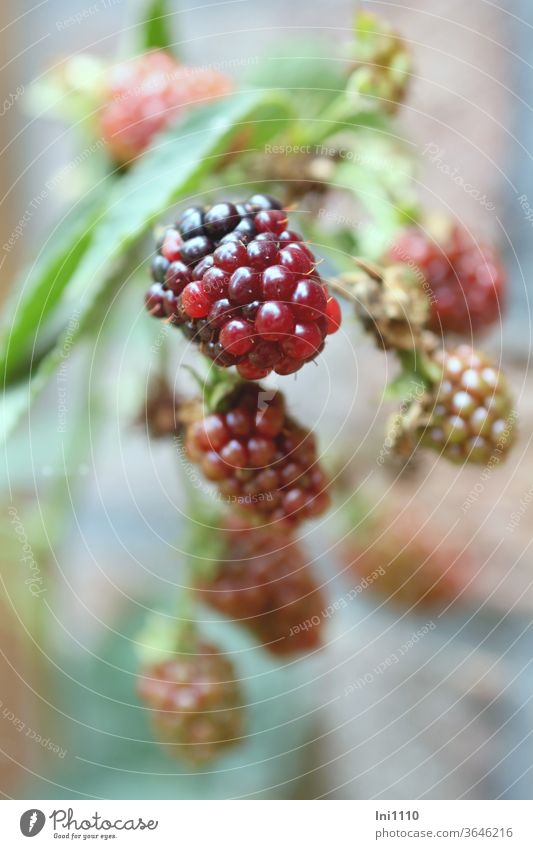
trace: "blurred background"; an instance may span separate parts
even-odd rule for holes
[[[531,159],[533,70],[530,61],[533,8],[524,0],[503,3],[420,0],[368,3],[235,0],[211,4],[189,1],[176,6],[175,35],[190,63],[252,63],[262,56],[275,58],[282,43],[318,37],[331,53],[348,37],[356,5],[388,17],[412,49],[416,72],[397,126],[419,160],[415,184],[423,204],[455,214],[469,229],[498,243],[507,264],[511,289],[507,315],[483,341],[483,347],[503,362],[515,393],[521,436],[507,464],[481,477],[480,468],[448,466],[434,457],[421,457],[412,475],[375,464],[388,409],[378,402],[391,365],[350,319],[329,344],[321,371],[327,390],[321,395],[305,371],[291,386],[292,407],[303,422],[318,422],[322,451],[347,466],[352,484],[364,486],[367,499],[393,518],[405,510],[434,526],[433,548],[452,543],[476,564],[459,590],[460,601],[440,609],[399,605],[365,590],[328,617],[325,647],[303,659],[273,660],[234,625],[206,623],[238,658],[252,711],[246,744],[198,773],[169,759],[155,744],[135,696],[134,636],[146,613],[175,581],[176,541],[181,532],[182,493],[164,444],[152,443],[133,425],[134,411],[118,401],[130,388],[120,383],[125,358],[136,358],[131,341],[119,337],[115,362],[93,361],[101,396],[112,412],[67,469],[56,432],[57,383],[41,398],[8,446],[1,472],[5,514],[15,505],[2,539],[5,570],[26,568],[19,555],[37,523],[49,566],[38,603],[42,640],[26,632],[24,605],[6,589],[0,621],[0,791],[5,798],[529,798],[533,788],[532,566],[531,559],[533,482],[530,288],[533,242],[525,205],[533,196]],[[109,58],[137,19],[137,4],[126,0],[50,0],[38,3],[11,0],[0,5],[2,66],[2,124],[0,244],[4,244],[25,210],[33,209],[28,226],[12,250],[2,252],[1,293],[7,294],[16,273],[37,255],[52,222],[61,217],[70,186],[39,196],[49,177],[76,155],[79,143],[71,127],[25,106],[30,88],[60,58],[85,51]],[[341,599],[358,583],[343,558],[339,509],[304,532],[304,540],[331,599]],[[69,406],[87,393],[75,356],[69,366]],[[465,181],[490,199],[490,210],[464,189]],[[41,549],[30,548],[31,559],[40,564]],[[47,510],[43,536],[41,505]]]

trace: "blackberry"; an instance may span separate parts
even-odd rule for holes
[[[288,533],[282,530],[273,533],[272,528],[258,528],[233,518],[223,532],[224,541],[223,553],[213,578],[202,583],[198,589],[201,598],[209,605],[235,620],[252,632],[268,651],[279,656],[309,651],[320,646],[325,602],[323,595],[314,578],[301,548]],[[314,627],[301,627],[311,621]]]
[[[515,439],[515,419],[511,397],[504,375],[484,356],[467,345],[461,345],[450,351],[438,351],[432,355],[433,362],[440,368],[442,376],[441,382],[428,392],[420,405],[420,411],[415,423],[416,437],[420,439],[423,445],[444,455],[447,459],[460,463],[467,462],[485,464],[503,459],[510,449]]]
[[[154,283],[145,296],[146,309],[157,318],[166,318],[183,329],[187,336],[197,343],[204,354],[222,367],[235,366],[244,379],[261,379],[273,370],[282,375],[295,372],[321,352],[327,335],[337,331],[341,321],[340,307],[319,276],[313,254],[297,233],[287,229],[288,221],[278,201],[267,195],[254,195],[245,204],[219,203],[206,209],[190,206],[180,216],[175,226],[167,229],[158,243],[158,252],[151,265]]]
[[[495,248],[487,244],[478,244],[470,234],[458,224],[438,222],[440,232],[433,234],[417,228],[411,228],[403,232],[392,247],[390,253],[392,259],[407,264],[423,277],[425,289],[431,304],[429,327],[437,332],[441,331],[468,334],[488,328],[501,318],[506,292],[506,274]]]
[[[358,581],[364,581],[368,590],[403,608],[443,606],[455,602],[468,584],[473,571],[471,559],[461,546],[442,541],[442,537],[436,530],[426,526],[422,527],[412,516],[402,516],[401,523],[391,516],[368,524],[343,546],[344,559],[348,568]]]
[[[113,66],[110,70],[99,118],[102,136],[114,160],[119,164],[124,164],[140,155],[151,143],[156,134],[178,120],[196,105],[201,105],[210,99],[221,97],[233,91],[233,84],[227,77],[218,72],[204,68],[190,68],[179,64],[168,54],[162,51],[153,51]]]
[[[190,424],[186,432],[186,449],[191,460],[200,465],[205,476],[216,483],[223,498],[257,519],[289,525],[294,525],[305,519],[321,515],[329,507],[328,481],[317,459],[314,436],[287,417],[283,396],[279,392],[269,401],[261,401],[272,393],[265,393],[258,384],[242,383],[224,401],[224,412],[213,413]]]
[[[199,643],[195,654],[177,655],[170,660],[147,666],[138,681],[138,692],[140,698],[152,712],[152,723],[156,734],[162,742],[168,744],[169,754],[195,764],[202,764],[213,759],[220,751],[242,739],[243,731],[243,720],[242,697],[231,661],[209,643]]]

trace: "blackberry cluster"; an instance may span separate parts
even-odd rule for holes
[[[444,240],[432,239],[428,234],[417,228],[410,228],[402,233],[390,251],[391,258],[417,268],[424,278],[431,306],[430,330],[467,334],[487,328],[496,322],[501,316],[505,297],[506,275],[496,251],[491,245],[477,243],[466,230],[456,224],[449,231]]]
[[[512,399],[503,373],[499,372],[485,356],[475,351],[467,345],[462,345],[450,351],[438,351],[431,356],[442,372],[441,381],[423,402],[418,433],[423,445],[437,451],[448,459],[460,463],[469,462],[482,464],[503,459],[513,444],[515,433]]]
[[[469,556],[465,555],[461,547],[442,542],[442,537],[427,528],[422,529],[412,517],[402,518],[401,525],[393,518],[374,523],[345,546],[344,555],[348,567],[358,580],[365,580],[370,591],[403,608],[445,606],[457,600],[468,583],[472,572],[472,566]]]
[[[210,414],[188,426],[186,434],[186,449],[191,460],[199,464],[206,478],[217,483],[222,498],[258,518],[290,524],[322,514],[328,507],[327,479],[317,460],[315,440],[312,434],[287,417],[283,395],[264,392],[258,384],[242,383],[225,401],[224,412]]]
[[[280,656],[310,651],[321,645],[323,618],[321,614],[325,606],[324,597],[314,578],[301,548],[290,535],[283,531],[274,532],[269,528],[257,528],[246,523],[233,520],[224,533],[223,556],[218,564],[214,578],[200,584],[199,593],[204,602],[235,620],[252,632],[268,651]],[[301,627],[316,617],[320,621],[312,627]]]
[[[156,134],[170,125],[194,106],[202,105],[210,99],[222,97],[232,91],[233,85],[230,79],[218,72],[208,68],[182,66],[166,52],[153,51],[113,66],[109,72],[103,104],[99,116],[101,133],[114,160],[120,164],[126,163],[138,156],[148,148]]]
[[[316,270],[316,260],[300,235],[288,228],[288,220],[278,201],[266,195],[254,195],[245,204],[219,203],[206,209],[191,206],[181,214],[175,226],[166,230],[158,245],[158,251],[152,262],[153,284],[145,296],[146,309],[157,318],[168,319],[198,345],[203,353],[222,367],[236,366],[241,377],[251,380],[261,379],[273,370],[282,376],[295,372],[321,352],[327,335],[336,331],[340,325],[340,308]]]
[[[208,643],[200,643],[194,655],[180,655],[170,660],[148,666],[138,681],[138,692],[141,699],[153,712],[153,727],[159,739],[169,745],[169,754],[195,764],[202,764],[212,759],[224,748],[239,741],[243,733],[242,699],[232,664],[229,659]]]

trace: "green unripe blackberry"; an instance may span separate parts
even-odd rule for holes
[[[439,350],[432,355],[432,360],[442,371],[442,379],[423,400],[417,433],[423,445],[444,455],[447,459],[460,463],[466,462],[484,464],[501,460],[507,454],[515,439],[515,416],[511,397],[505,377],[486,357],[465,344],[449,351]]]

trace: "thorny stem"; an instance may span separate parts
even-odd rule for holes
[[[218,561],[219,549],[219,540],[211,527],[216,512],[209,509],[188,475],[186,465],[182,462],[183,452],[183,443],[180,439],[180,449],[178,459],[179,472],[185,497],[185,511],[189,528],[184,555],[183,583],[178,592],[176,611],[177,626],[176,630],[175,649],[177,653],[193,653],[196,644],[195,589],[199,573],[211,572],[214,563]],[[196,563],[201,558],[201,567]]]
[[[196,370],[187,365],[183,366],[191,375],[197,384],[202,394],[202,398],[203,404],[207,412],[214,412],[218,405],[225,395],[232,391],[238,384],[243,382],[242,378],[236,375],[231,374],[227,370],[212,364],[208,373],[204,379]]]
[[[332,278],[328,278],[328,288],[332,290],[342,298],[353,303],[358,303],[352,288],[352,285],[359,281],[363,280],[363,275],[359,275],[349,274],[349,275]]]

